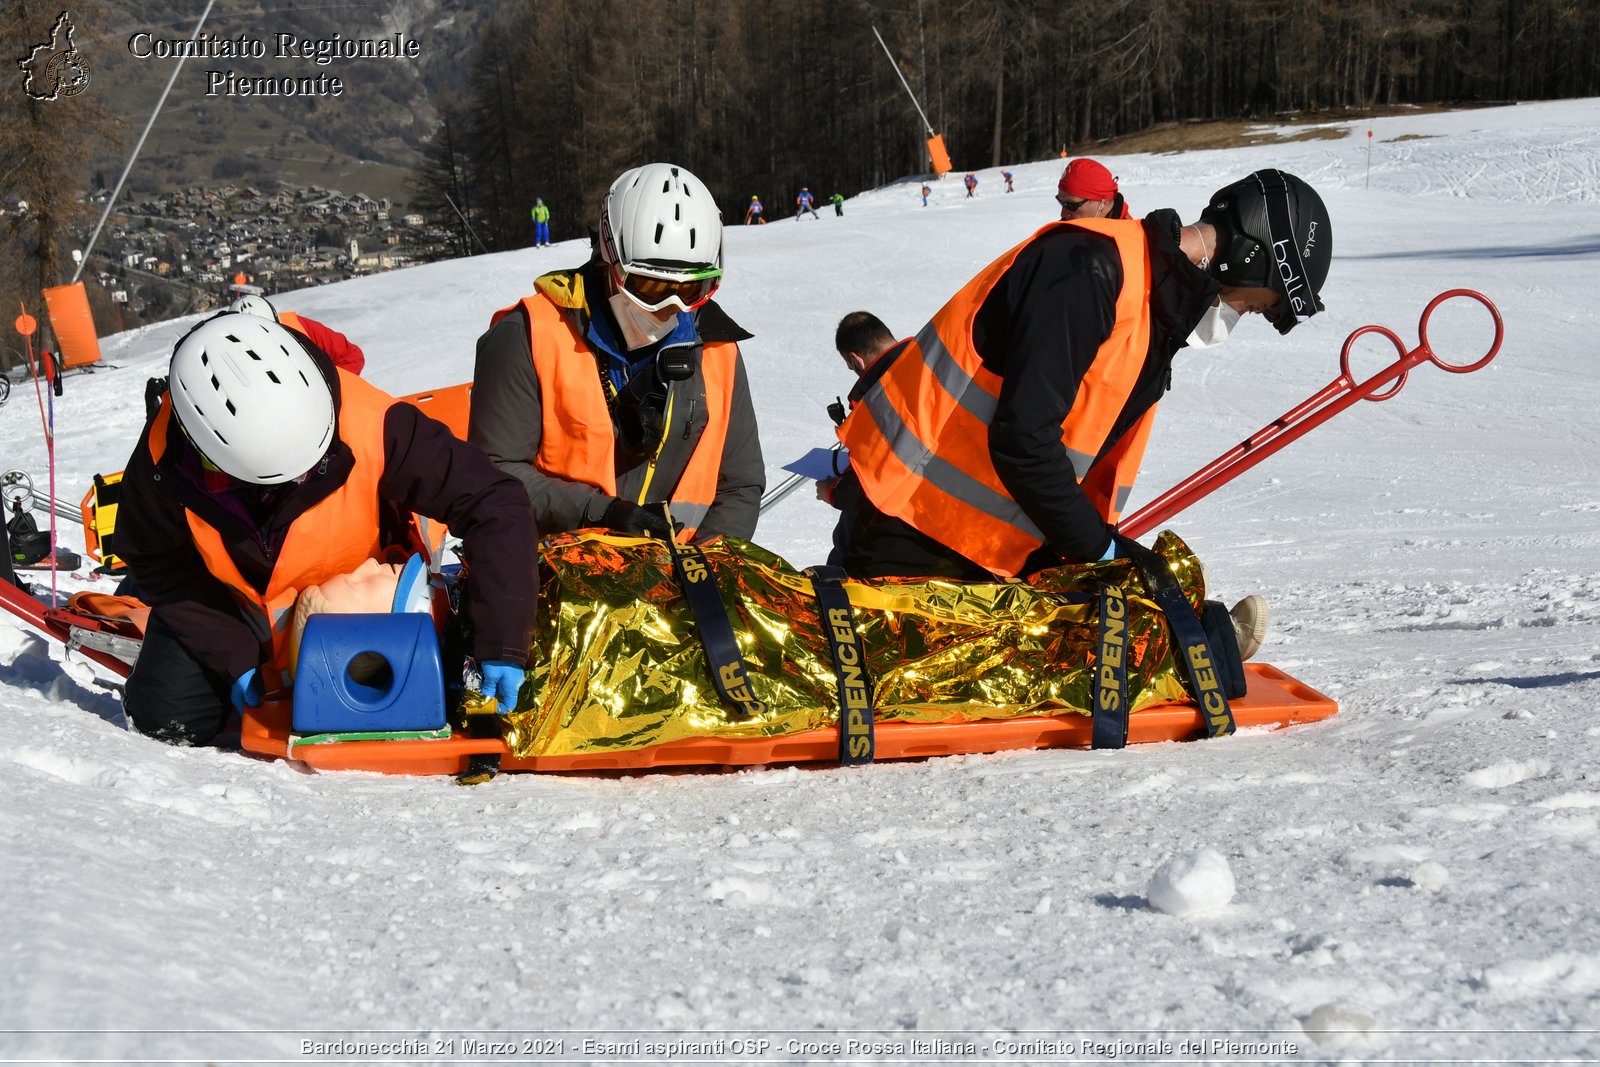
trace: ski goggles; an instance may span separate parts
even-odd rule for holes
[[[628,267],[613,262],[611,266],[619,288],[645,310],[654,312],[675,305],[682,311],[694,311],[708,301],[718,289],[723,272],[721,267],[711,266],[682,270],[639,265]]]

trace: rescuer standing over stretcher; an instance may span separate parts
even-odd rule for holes
[[[1331,223],[1318,193],[1294,175],[1263,169],[1214,193],[1197,223],[1183,226],[1176,212],[1160,209],[1142,220],[1089,219],[1050,223],[985,268],[944,306],[864,392],[839,431],[864,495],[860,506],[842,517],[838,560],[854,577],[931,576],[973,580],[1030,574],[1044,567],[1114,558],[1118,552],[1116,523],[1130,493],[1173,359],[1181,347],[1220,344],[1244,313],[1262,313],[1282,334],[1323,308],[1318,296],[1331,261]]]

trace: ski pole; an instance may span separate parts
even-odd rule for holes
[[[809,475],[798,473],[793,473],[777,486],[768,491],[761,499],[758,509],[758,515],[764,513],[796,491],[808,480],[812,480]],[[842,450],[842,445],[837,443],[831,447],[834,454]]]
[[[39,369],[32,346],[32,337],[37,328],[37,320],[27,313],[25,303],[21,303],[21,314],[15,324],[17,331],[24,337],[29,368],[33,375],[48,456],[51,499],[54,500],[55,476],[53,425],[53,402],[56,383],[54,357],[47,351],[42,353],[49,390],[41,388],[39,380]],[[57,590],[56,514],[52,509],[48,513],[50,522],[49,529],[51,591],[53,604]],[[45,397],[47,390],[50,396],[48,415]]]
[[[46,375],[50,387],[47,391],[48,420],[45,428],[48,456],[48,490],[51,501],[55,501],[56,483],[56,474],[54,428],[54,399],[61,391],[60,372],[54,354],[43,352]],[[57,559],[58,529],[56,513],[52,507],[49,513],[50,565],[52,603],[56,602],[58,568]]]
[[[1503,340],[1503,322],[1496,306],[1484,295],[1473,290],[1457,288],[1440,294],[1427,304],[1419,320],[1419,344],[1408,352],[1404,342],[1390,328],[1374,325],[1360,327],[1348,336],[1341,351],[1339,376],[1316,393],[1166,491],[1121,523],[1118,530],[1128,537],[1139,538],[1352,405],[1364,400],[1379,402],[1392,398],[1403,388],[1410,369],[1429,362],[1450,373],[1469,373],[1485,366],[1497,355]],[[1428,335],[1429,319],[1437,306],[1455,297],[1465,297],[1483,304],[1494,322],[1494,338],[1486,353],[1473,363],[1459,364],[1440,358],[1431,346]],[[1358,385],[1349,368],[1353,343],[1366,334],[1377,334],[1389,340],[1400,354],[1398,360]]]
[[[13,499],[21,500],[26,508],[43,512],[52,512],[57,516],[74,521],[80,525],[85,524],[80,510],[74,508],[55,497],[47,497],[35,491],[28,475],[20,469],[13,469],[0,474],[0,491],[4,491],[7,502]]]
[[[46,498],[36,495],[29,505],[34,510],[49,513],[56,517],[73,521],[80,525],[84,525],[81,513],[54,497]]]
[[[768,492],[760,501],[758,513],[764,513],[798,489],[808,479],[802,474],[791,474],[788,478]]]

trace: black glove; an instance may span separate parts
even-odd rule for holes
[[[601,517],[601,525],[612,530],[637,536],[646,536],[665,541],[672,540],[673,532],[660,508],[648,508],[619,498],[613,500],[607,507]]]

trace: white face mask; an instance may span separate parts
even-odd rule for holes
[[[1205,314],[1187,338],[1186,343],[1187,347],[1206,348],[1220,344],[1227,339],[1235,325],[1240,321],[1241,313],[1219,299],[1218,303],[1208,308]]]
[[[616,292],[607,299],[614,317],[623,335],[624,343],[630,351],[646,347],[670,333],[676,325],[678,312],[674,307],[657,313],[645,311],[623,292]]]

